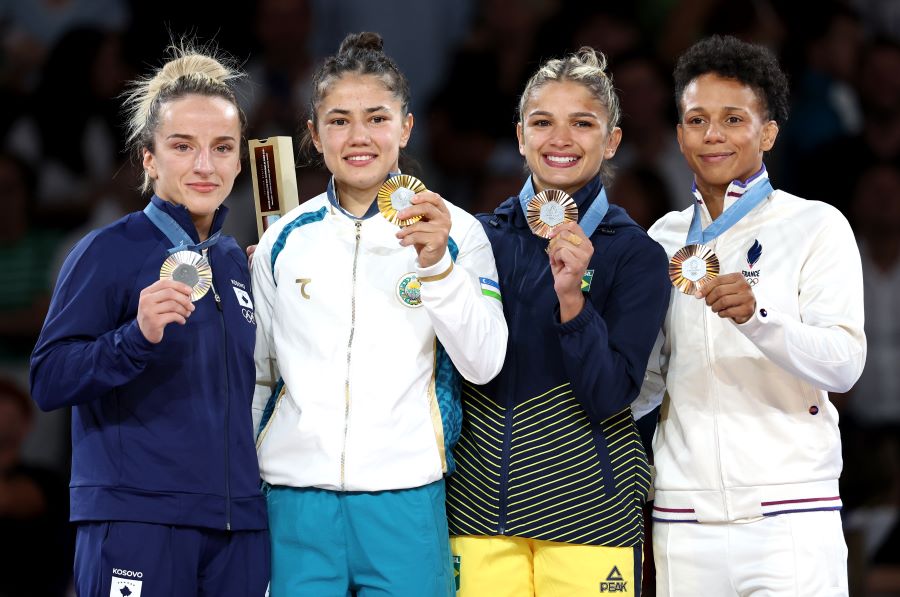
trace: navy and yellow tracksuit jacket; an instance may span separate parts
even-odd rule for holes
[[[650,480],[648,463],[629,406],[639,393],[649,356],[669,303],[670,289],[665,252],[620,208],[613,204],[590,238],[595,248],[581,287],[587,299],[581,314],[561,325],[559,310],[544,239],[531,234],[517,196],[502,203],[493,214],[479,215],[494,250],[510,335],[504,366],[499,375],[488,384],[463,386],[464,424],[455,452],[457,471],[448,481],[448,512],[451,535],[508,535],[543,540],[607,546],[634,546],[642,542],[642,507]],[[600,189],[599,176],[573,196],[583,215]]]

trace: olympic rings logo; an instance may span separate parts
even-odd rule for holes
[[[245,319],[251,324],[255,324],[255,316],[253,311],[247,308],[242,308],[242,314]]]

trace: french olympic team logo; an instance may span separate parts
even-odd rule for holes
[[[763,248],[757,239],[755,240],[747,253],[747,258],[748,270],[742,270],[742,273],[750,286],[754,286],[758,283],[761,269],[754,269],[754,267],[759,261],[762,254]]]

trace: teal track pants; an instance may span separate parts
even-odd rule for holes
[[[272,552],[271,597],[313,596],[318,597],[384,597],[453,597],[453,580],[445,506],[445,488],[442,480],[419,488],[376,492],[337,492],[314,488],[270,487],[267,496]]]

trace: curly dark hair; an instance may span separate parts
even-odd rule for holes
[[[679,57],[674,71],[676,104],[680,116],[682,112],[681,100],[685,89],[694,79],[708,73],[713,73],[726,78],[734,79],[754,90],[761,101],[768,118],[781,125],[787,121],[789,112],[788,81],[775,56],[770,50],[762,46],[744,42],[734,37],[715,35],[703,39],[692,46]]]

